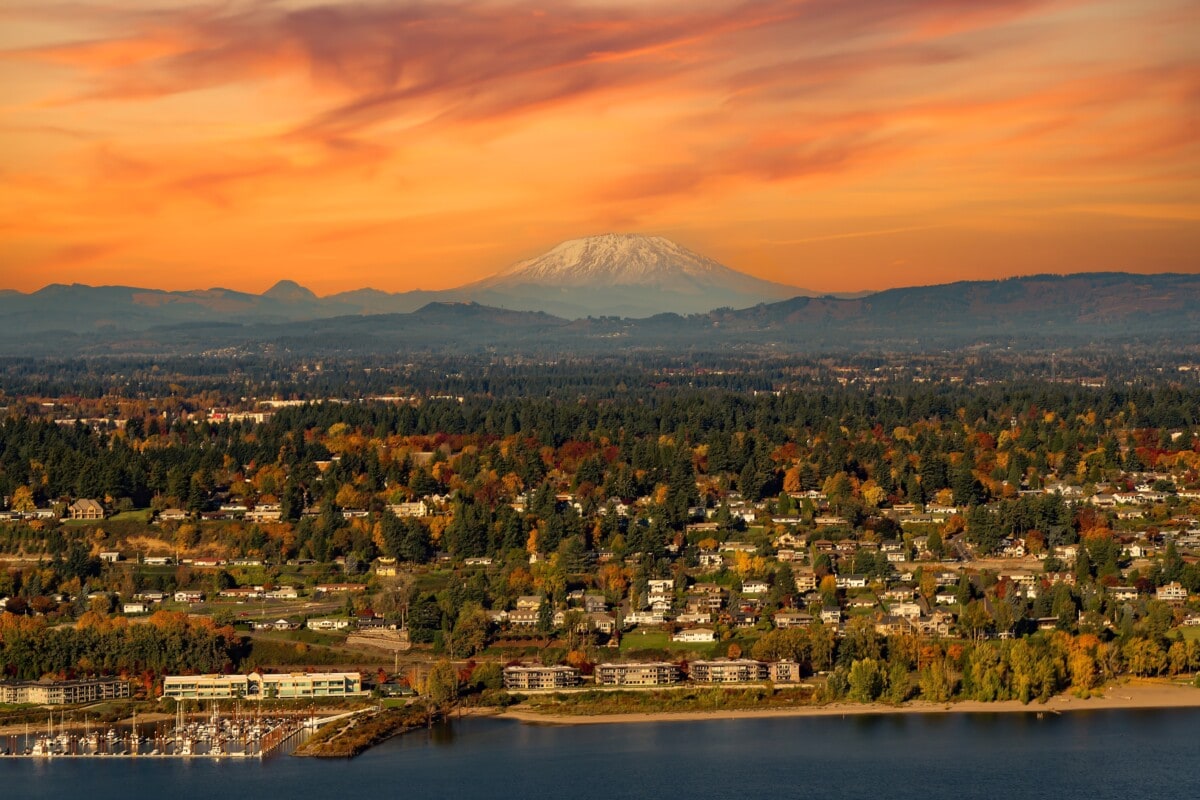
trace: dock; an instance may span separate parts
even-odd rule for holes
[[[139,732],[136,721],[126,730],[71,732],[63,726],[56,732],[52,717],[44,730],[36,731],[31,727],[25,734],[0,737],[0,759],[17,758],[40,759],[111,758],[261,759],[281,750],[309,733],[312,724],[303,718],[287,717],[272,718],[224,717],[215,709],[207,721],[185,721],[181,710],[172,730],[155,729],[147,736]]]

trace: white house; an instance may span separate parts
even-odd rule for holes
[[[336,630],[342,630],[350,627],[351,621],[349,618],[337,617],[325,617],[321,618],[311,618],[307,620],[306,627],[311,630],[325,631]]]
[[[715,641],[716,635],[713,630],[704,628],[693,628],[679,631],[671,637],[674,642],[710,642]]]
[[[1181,603],[1186,601],[1188,597],[1188,591],[1179,582],[1172,582],[1158,588],[1156,592],[1156,596],[1158,600],[1171,603]]]

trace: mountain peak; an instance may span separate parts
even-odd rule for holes
[[[812,293],[738,272],[666,238],[652,235],[612,233],[563,241],[542,255],[519,262],[490,278],[457,289],[455,296],[506,308],[543,310],[566,318],[590,315],[643,317],[666,311],[683,314],[702,313],[723,306],[746,306]]]
[[[562,287],[610,286],[665,286],[679,281],[692,282],[705,282],[735,272],[664,237],[635,234],[609,233],[564,241],[540,256],[520,262],[479,285],[488,286],[523,283]]]
[[[310,290],[300,285],[294,281],[285,279],[279,281],[261,296],[284,302],[304,302],[318,300],[317,296]]]

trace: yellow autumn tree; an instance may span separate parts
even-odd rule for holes
[[[887,496],[885,491],[873,480],[868,480],[860,486],[860,492],[863,502],[872,508],[876,508],[883,503]]]
[[[623,595],[629,584],[628,570],[619,564],[610,563],[601,566],[597,573],[597,578],[601,589],[619,596]]]
[[[784,472],[783,486],[784,492],[794,493],[802,490],[801,475],[800,465],[797,463]]]
[[[343,483],[339,488],[335,498],[335,502],[338,507],[343,508],[355,509],[364,508],[367,504],[367,497],[361,492],[351,483]]]
[[[32,490],[27,486],[21,485],[14,491],[11,501],[11,506],[12,510],[20,512],[29,512],[34,510],[36,506],[33,496]]]

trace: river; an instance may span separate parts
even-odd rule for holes
[[[989,798],[1120,799],[1200,797],[1200,709],[1095,711],[1043,716],[1022,713],[817,717],[573,726],[529,725],[507,720],[468,718],[391,740],[352,761],[328,761],[278,756],[261,761],[94,759],[41,761],[0,758],[0,796],[17,800],[80,798],[91,800],[288,798],[405,798],[467,800],[475,798],[568,798],[574,800],[733,798],[857,798],[884,799]]]

